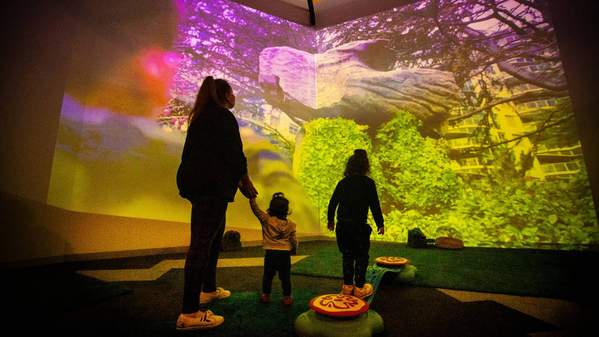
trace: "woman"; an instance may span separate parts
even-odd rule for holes
[[[216,327],[224,322],[224,317],[213,314],[210,310],[205,310],[204,305],[214,300],[229,297],[231,292],[216,286],[216,268],[220,245],[224,231],[227,205],[233,200],[238,187],[247,198],[256,198],[257,192],[247,174],[247,162],[243,150],[237,121],[229,109],[235,106],[235,98],[232,89],[226,81],[208,76],[204,80],[200,88],[193,108],[190,113],[187,135],[182,155],[182,160],[177,173],[177,184],[181,196],[192,202],[191,223],[191,240],[185,263],[183,305],[175,327],[180,330],[208,329]]]

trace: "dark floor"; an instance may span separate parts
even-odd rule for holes
[[[183,258],[179,255],[100,261],[4,271],[5,295],[8,310],[7,323],[24,332],[48,334],[55,331],[60,336],[180,336],[185,334],[174,329],[182,295],[183,270],[174,268],[155,281],[141,282],[103,282],[74,273],[76,269],[147,268],[166,258]],[[463,303],[433,288],[411,286],[399,283],[392,279],[386,279],[379,288],[371,307],[383,317],[385,324],[384,336],[463,336],[526,336],[533,333],[542,333],[558,336],[560,328],[492,301],[484,301]],[[232,297],[215,304],[211,310],[225,316],[225,325],[211,331],[185,333],[206,336],[293,336],[293,322],[297,316],[308,309],[307,300],[318,294],[338,292],[341,280],[334,278],[292,275],[293,293],[296,302],[292,308],[284,308],[277,300],[279,282],[274,280],[273,304],[264,305],[257,302],[261,281],[262,267],[239,267],[234,268],[218,268],[218,283],[234,292]],[[262,253],[259,249],[252,248],[242,253],[230,253],[226,257],[244,256]],[[585,336],[586,320],[581,319],[580,329],[571,335]]]

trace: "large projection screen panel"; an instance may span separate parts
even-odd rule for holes
[[[429,237],[454,236],[473,246],[536,246],[540,244],[597,244],[599,230],[567,86],[547,5],[543,2],[515,1],[478,2],[470,1],[421,1],[317,31],[225,0],[211,1],[172,1],[169,11],[171,34],[112,23],[136,43],[124,45],[122,35],[110,35],[91,28],[84,37],[92,37],[73,53],[76,71],[72,72],[65,94],[48,203],[75,211],[187,222],[189,218],[189,204],[178,196],[174,180],[187,127],[187,115],[203,78],[208,75],[228,79],[238,97],[235,109],[252,178],[259,190],[259,203],[265,210],[272,194],[281,190],[289,199],[298,231],[334,235],[326,230],[326,210],[333,188],[343,176],[345,163],[355,148],[365,148],[369,153],[371,177],[375,180],[382,205],[387,233],[372,239],[405,242],[408,230],[419,226]],[[245,199],[239,194],[228,210],[228,225],[250,228],[258,227]],[[163,37],[158,44],[147,36],[154,33]],[[89,47],[97,52],[97,57],[90,56]]]

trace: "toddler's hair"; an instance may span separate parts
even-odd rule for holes
[[[273,194],[269,207],[267,211],[270,216],[275,216],[280,219],[285,220],[289,214],[289,201],[284,196],[283,192],[278,192]]]

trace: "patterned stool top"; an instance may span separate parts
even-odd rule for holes
[[[309,307],[315,312],[323,315],[335,317],[356,317],[367,311],[369,307],[368,303],[357,297],[349,295],[337,294],[327,294],[323,295],[320,295],[310,300]]]
[[[390,267],[400,267],[405,265],[409,263],[408,259],[403,257],[389,256],[383,256],[375,259],[376,264],[381,266]]]

